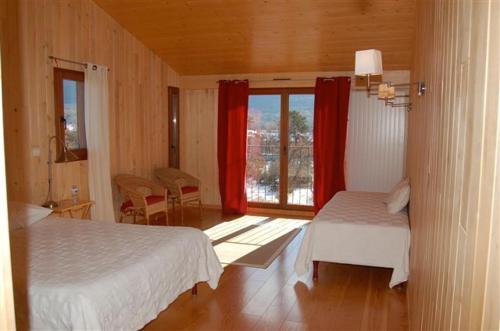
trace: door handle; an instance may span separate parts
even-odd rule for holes
[[[60,118],[60,122],[61,122],[65,131],[67,130],[67,123],[66,119],[62,116]]]

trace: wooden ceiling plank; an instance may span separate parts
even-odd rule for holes
[[[181,74],[214,74],[251,72],[304,71],[318,71],[325,67],[337,70],[352,70],[354,63],[354,51],[358,49],[375,48],[381,49],[384,55],[384,68],[410,69],[415,29],[414,24],[415,0],[313,0],[309,1],[297,0],[141,0],[93,0],[141,41]]]

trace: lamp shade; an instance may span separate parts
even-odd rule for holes
[[[355,75],[359,76],[374,75],[383,75],[382,60],[381,50],[370,49],[368,50],[355,51]]]

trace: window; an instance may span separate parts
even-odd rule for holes
[[[58,157],[57,162],[62,162],[61,156],[63,155],[63,144],[75,155],[81,160],[87,159],[84,106],[84,73],[82,72],[57,68],[54,68],[55,106],[55,121],[56,135],[59,141],[57,144],[57,153]]]
[[[273,207],[299,209],[310,209],[313,204],[313,134],[314,92],[311,88],[289,88],[287,89],[254,89],[250,90],[247,132],[247,175],[246,179],[248,200],[251,205],[259,207]]]

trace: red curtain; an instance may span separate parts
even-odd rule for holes
[[[219,176],[219,186],[223,212],[227,214],[244,214],[247,210],[247,202],[245,182],[247,137],[247,126],[249,87],[248,81],[219,81],[218,109],[218,154]]]
[[[314,118],[314,139],[313,143],[314,163],[314,210],[316,214],[338,191],[345,190],[344,162],[347,130],[348,109],[350,90],[350,77],[336,77],[334,78],[317,78],[315,89]]]

